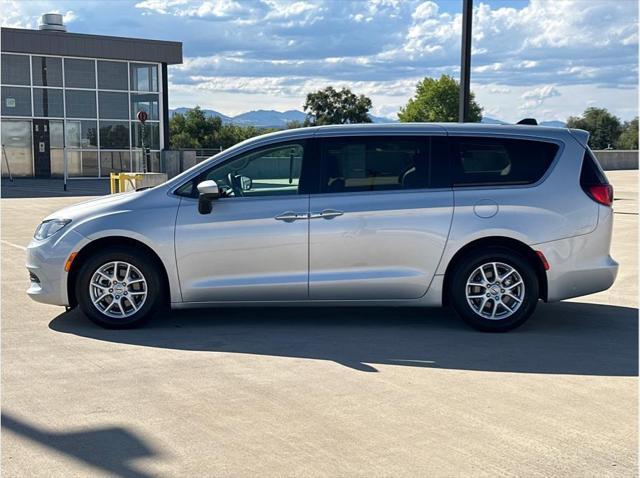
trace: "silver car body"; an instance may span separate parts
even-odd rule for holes
[[[96,199],[54,212],[48,219],[71,219],[70,224],[46,240],[32,240],[27,249],[27,268],[39,277],[40,283],[33,283],[27,293],[38,302],[70,306],[69,278],[64,266],[69,256],[97,240],[109,238],[127,238],[146,245],[162,261],[168,281],[172,308],[213,305],[287,305],[304,303],[318,305],[442,305],[447,266],[461,249],[479,239],[493,237],[510,238],[544,254],[551,267],[546,273],[546,300],[555,301],[608,289],[616,278],[618,265],[609,254],[613,216],[612,209],[590,200],[577,183],[588,136],[583,131],[544,127],[446,123],[435,124],[356,125],[303,128],[264,135],[236,145],[155,188]],[[560,150],[545,175],[535,184],[520,186],[474,187],[258,197],[222,198],[215,202],[213,214],[203,215],[197,211],[197,199],[176,196],[175,189],[207,168],[254,148],[298,139],[343,136],[383,136],[387,135],[504,137],[542,140],[556,143]],[[302,215],[301,219],[289,222],[273,219],[287,211]],[[318,213],[329,209],[344,213],[330,220],[319,218]]]

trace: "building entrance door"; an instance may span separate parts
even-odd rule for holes
[[[51,177],[50,141],[49,120],[37,119],[33,119],[34,162],[35,177]]]

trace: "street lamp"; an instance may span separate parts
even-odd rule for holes
[[[471,47],[472,41],[472,22],[473,0],[463,0],[462,23],[461,63],[460,76],[459,109],[459,122],[465,122],[469,120],[470,86]]]

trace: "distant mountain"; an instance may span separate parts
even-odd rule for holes
[[[232,118],[214,110],[207,109],[203,109],[203,111],[207,117],[214,117],[216,116],[221,118],[223,122],[229,122]],[[169,110],[169,117],[172,117],[175,113],[184,114],[192,108],[180,107],[178,108]]]
[[[554,127],[565,128],[567,127],[566,123],[561,121],[554,120],[552,121],[545,121],[538,123],[542,126]]]
[[[224,123],[231,123],[246,126],[250,126],[266,128],[285,128],[288,122],[293,121],[303,122],[307,116],[304,112],[296,110],[290,110],[282,112],[274,110],[256,110],[247,112],[231,117],[210,109],[202,109],[207,117],[219,116]],[[370,115],[374,123],[394,123],[398,121],[390,118],[389,118]],[[169,111],[170,117],[177,113],[184,114],[191,108],[181,107]]]
[[[372,120],[373,123],[397,123],[399,119],[394,119],[392,118],[369,115]]]
[[[304,121],[306,114],[300,111],[294,110],[289,110],[284,112],[280,112],[273,110],[257,110],[240,114],[231,118],[230,122],[241,125],[248,126],[284,128],[289,121]]]
[[[541,126],[554,127],[565,128],[567,124],[561,121],[553,120],[551,121],[545,121],[539,122],[540,127]],[[480,123],[491,124],[510,124],[504,121],[489,117],[483,117]]]
[[[507,124],[506,122],[492,118],[488,117],[482,117],[481,122],[481,123],[488,124]]]

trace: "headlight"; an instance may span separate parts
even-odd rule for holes
[[[34,234],[34,238],[38,240],[42,240],[47,238],[51,236],[59,231],[72,221],[69,219],[53,219],[51,220],[47,220],[41,223],[37,228]]]

